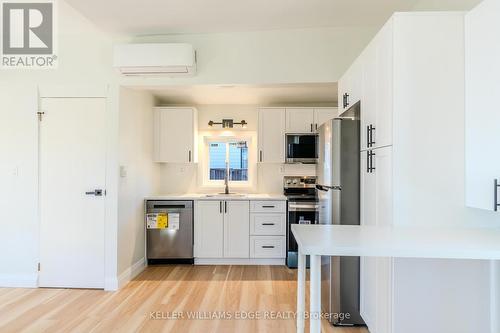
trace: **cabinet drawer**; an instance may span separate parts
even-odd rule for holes
[[[250,236],[250,258],[286,258],[285,250],[286,236]]]
[[[256,213],[285,213],[286,211],[286,201],[251,201],[251,206],[250,211]]]
[[[250,214],[250,231],[251,235],[273,235],[284,236],[286,233],[286,215],[281,213],[268,214],[264,213],[259,213],[255,214]]]

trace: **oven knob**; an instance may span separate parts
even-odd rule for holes
[[[293,182],[294,185],[298,184],[298,180],[296,179],[294,179]]]

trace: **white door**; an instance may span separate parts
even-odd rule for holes
[[[194,132],[195,110],[188,108],[160,108],[155,110],[155,133],[157,133],[155,140],[157,147],[158,155],[156,159],[158,162],[181,163],[189,163],[194,162],[194,144],[195,136]]]
[[[284,108],[265,108],[259,110],[259,134],[258,138],[259,144],[259,153],[258,160],[259,162],[280,163],[284,163],[285,159],[284,146],[285,148],[285,118],[286,114]]]
[[[45,113],[40,125],[40,262],[39,283],[41,287],[104,288],[104,249],[106,138],[106,100],[102,98],[44,98],[41,102],[41,110]],[[102,191],[102,195],[85,194],[96,190]]]
[[[195,201],[195,207],[194,232],[195,245],[194,243],[194,256],[198,258],[223,258],[223,226],[223,201]]]
[[[224,258],[249,258],[249,236],[250,232],[249,215],[250,208],[249,207],[249,201],[225,201],[224,206]]]
[[[318,130],[319,127],[329,120],[330,120],[337,117],[338,113],[338,108],[321,108],[319,109],[314,109],[314,116],[315,130]]]
[[[286,108],[286,133],[308,133],[315,131],[314,126],[314,110],[311,108]]]
[[[500,132],[500,110],[498,106],[498,97],[500,90],[500,41],[498,34],[500,27],[500,2],[493,0],[485,0],[466,15],[466,143],[466,205],[475,208],[500,211],[500,188],[495,186],[495,179],[500,187],[500,156],[499,152]]]

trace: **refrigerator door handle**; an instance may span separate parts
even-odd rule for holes
[[[321,185],[317,184],[315,188],[321,191],[325,191],[326,192],[330,190],[340,190],[342,189],[341,186],[331,186]]]

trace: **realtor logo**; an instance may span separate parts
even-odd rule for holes
[[[39,2],[33,3],[4,1],[2,4],[2,68],[54,68],[57,58],[54,53],[54,2]]]

